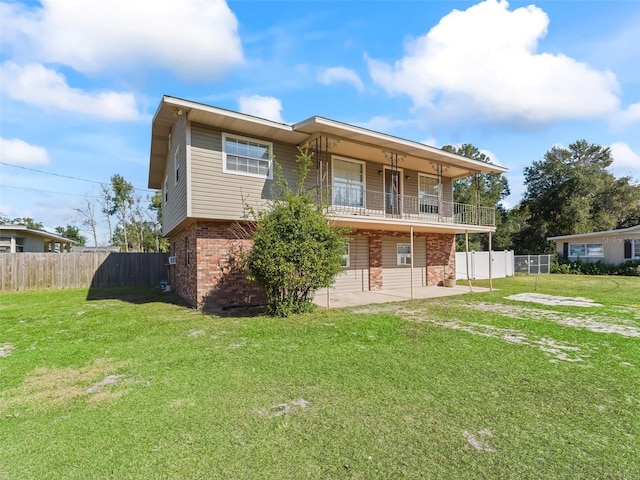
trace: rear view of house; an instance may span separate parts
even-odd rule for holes
[[[284,177],[293,185],[297,179],[294,172],[298,148],[308,148],[313,156],[313,168],[306,180],[306,187],[328,201],[328,214],[333,224],[350,226],[352,230],[344,250],[343,273],[336,278],[335,288],[354,292],[383,289],[440,285],[455,273],[455,233],[483,233],[495,231],[495,208],[455,203],[453,197],[453,180],[480,173],[505,173],[506,168],[469,159],[415,142],[317,116],[289,125],[172,97],[164,96],[153,119],[149,177],[149,187],[163,190],[163,232],[171,241],[171,281],[173,288],[194,306],[230,306],[262,302],[262,292],[237,265],[238,254],[251,248],[250,232],[252,224],[247,206],[260,210],[272,195],[275,162],[281,166]]]

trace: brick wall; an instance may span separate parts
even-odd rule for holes
[[[427,286],[442,286],[444,278],[455,278],[455,235],[451,234],[432,234],[430,233],[426,235],[427,260]]]

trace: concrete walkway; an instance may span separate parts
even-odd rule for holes
[[[335,308],[393,302],[406,301],[411,299],[411,293],[409,288],[404,289],[385,289],[376,291],[372,291],[351,293],[340,292],[333,289],[330,290],[328,300],[326,293],[315,295],[314,302],[317,306]],[[463,286],[459,285],[454,287],[414,287],[413,299],[421,299],[443,297],[471,293],[468,285]],[[473,287],[473,291],[478,293],[489,291],[489,288]]]

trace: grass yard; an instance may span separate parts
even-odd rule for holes
[[[210,316],[170,302],[176,297],[153,290],[100,290],[68,290],[0,294],[0,475],[1,479],[96,478],[241,479],[392,478],[640,479],[640,278],[569,276],[554,276],[520,277],[494,281],[495,292],[327,311],[285,319]],[[589,298],[601,306],[555,306],[505,298],[523,292]]]

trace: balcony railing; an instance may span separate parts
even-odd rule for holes
[[[495,208],[442,201],[426,196],[421,197],[386,193],[353,187],[334,186],[327,189],[325,200],[329,205],[329,213],[333,215],[358,215],[383,218],[391,218],[414,221],[422,223],[434,223],[457,224],[487,226],[495,226]]]

